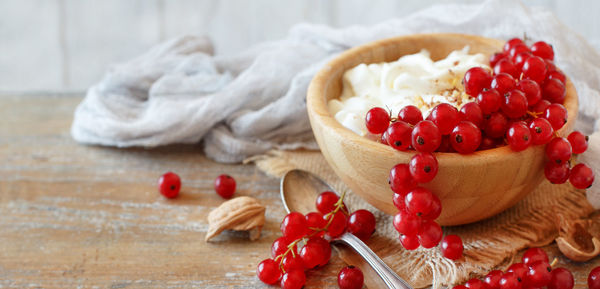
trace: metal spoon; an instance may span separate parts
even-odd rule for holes
[[[281,180],[280,189],[281,197],[285,208],[288,213],[294,211],[305,214],[314,211],[314,203],[318,194],[324,191],[334,191],[329,185],[319,178],[308,172],[301,170],[291,170],[284,175]],[[359,238],[349,233],[345,233],[331,241],[337,243],[343,243],[349,246],[364,258],[389,288],[413,289],[392,270],[364,243]]]

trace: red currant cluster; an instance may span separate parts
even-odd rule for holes
[[[257,267],[258,278],[266,284],[274,284],[280,281],[281,287],[285,289],[300,288],[304,285],[306,280],[305,271],[328,264],[331,254],[331,248],[328,240],[335,238],[347,231],[365,241],[371,236],[375,229],[376,220],[373,214],[366,210],[357,210],[350,215],[343,201],[344,195],[340,198],[335,193],[327,191],[322,193],[317,197],[316,204],[317,212],[311,212],[305,215],[297,212],[292,212],[285,216],[280,227],[282,236],[273,242],[271,250],[272,258],[264,260]],[[342,269],[338,277],[339,288],[362,288],[362,272],[356,267]],[[360,284],[356,281],[360,279]]]
[[[381,142],[401,151],[413,149],[419,152],[406,164],[398,164],[391,169],[389,179],[390,186],[394,193],[393,202],[400,212],[394,218],[394,226],[400,234],[400,241],[405,248],[411,250],[420,247],[431,248],[439,243],[443,236],[441,228],[434,220],[441,214],[441,204],[436,195],[417,184],[430,182],[438,172],[438,164],[433,152],[455,152],[467,154],[508,144],[513,151],[522,151],[532,145],[546,145],[546,155],[549,160],[545,167],[545,176],[554,184],[564,183],[568,178],[575,188],[588,188],[595,178],[592,170],[584,164],[577,164],[571,169],[571,155],[583,153],[587,147],[587,137],[579,132],[572,132],[568,138],[557,137],[556,131],[564,126],[567,120],[567,111],[562,104],[566,97],[565,76],[553,63],[554,55],[552,46],[540,40],[529,47],[520,39],[514,38],[505,43],[503,51],[490,56],[490,66],[494,68],[492,73],[481,67],[475,67],[468,70],[463,77],[464,92],[475,101],[464,104],[459,110],[450,104],[442,103],[434,107],[425,120],[419,108],[412,106],[403,107],[395,119],[383,108],[377,107],[368,111],[365,118],[367,128],[370,133],[381,136]],[[462,254],[462,242],[458,236],[447,236],[442,245],[442,252],[447,258],[458,259]]]

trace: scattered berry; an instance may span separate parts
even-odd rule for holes
[[[546,163],[544,171],[545,177],[553,184],[562,184],[566,182],[569,178],[570,174],[570,170],[568,162],[565,162],[557,164],[557,163],[551,161]]]
[[[172,172],[167,172],[160,177],[158,183],[159,191],[164,197],[169,198],[174,198],[178,196],[180,189],[181,185],[181,181],[179,176]]]
[[[418,235],[420,245],[425,248],[431,248],[438,245],[441,240],[443,236],[442,227],[441,229],[440,225],[433,221],[424,221],[422,224],[421,229]]]
[[[340,271],[338,275],[338,284],[340,289],[359,289],[363,287],[364,279],[363,273],[360,269],[353,266],[347,266]]]
[[[592,184],[594,180],[594,172],[586,165],[581,163],[574,166],[571,170],[569,180],[572,185],[576,188],[581,189],[585,189],[589,188]]]
[[[354,212],[349,216],[347,226],[347,231],[353,234],[363,241],[367,241],[375,230],[376,221],[374,215],[369,211],[360,209]]]
[[[587,150],[588,146],[588,137],[584,135],[580,132],[579,131],[575,131],[571,133],[570,133],[568,137],[567,138],[572,147],[572,150],[574,154],[581,154],[585,152]]]
[[[556,137],[551,140],[546,146],[546,155],[550,161],[554,162],[558,164],[566,162],[571,158],[572,152],[572,148],[570,142],[566,138]]]
[[[223,174],[217,177],[214,182],[214,187],[216,192],[222,197],[226,199],[228,199],[232,197],[235,192],[236,188],[236,184],[235,179],[228,175]]]
[[[452,260],[456,260],[461,258],[463,253],[463,246],[462,239],[456,235],[446,235],[442,240],[440,245],[441,251],[444,257]]]
[[[400,234],[399,239],[402,246],[407,250],[413,250],[417,249],[420,245],[419,242],[419,238],[415,235],[410,235]]]
[[[592,269],[588,276],[588,281],[587,279],[588,287],[590,289],[600,289],[600,266],[593,269]]]
[[[547,284],[548,289],[572,289],[574,286],[574,279],[572,273],[568,270],[564,268],[557,268],[552,270],[550,282]]]

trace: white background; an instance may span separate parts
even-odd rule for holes
[[[402,16],[439,2],[477,3],[477,0],[440,1],[428,0],[399,1],[389,0],[234,0],[5,0],[0,0],[0,94],[31,92],[70,91],[80,92],[99,80],[106,69],[111,63],[123,61],[142,53],[155,44],[176,36],[187,34],[209,35],[214,42],[216,53],[223,54],[235,53],[255,43],[284,37],[291,26],[299,22],[312,22],[341,27],[357,24],[373,24],[389,18]],[[600,1],[588,0],[525,0],[526,5],[534,7],[540,5],[552,10],[564,22],[574,30],[589,39],[596,47],[600,47]]]

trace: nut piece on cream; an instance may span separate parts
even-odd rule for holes
[[[446,58],[436,61],[431,60],[429,51],[423,49],[419,53],[403,56],[393,62],[369,64],[360,64],[346,71],[343,76],[343,89],[340,98],[330,100],[328,104],[329,111],[337,121],[347,128],[362,136],[368,135],[364,119],[368,110],[374,107],[381,107],[391,109],[394,117],[403,106],[414,105],[420,108],[425,118],[434,106],[440,103],[448,103],[460,108],[462,104],[475,100],[464,92],[462,81],[464,75],[467,70],[477,66],[489,69],[487,58],[482,54],[469,54],[469,47],[467,46],[462,49],[451,52]]]

